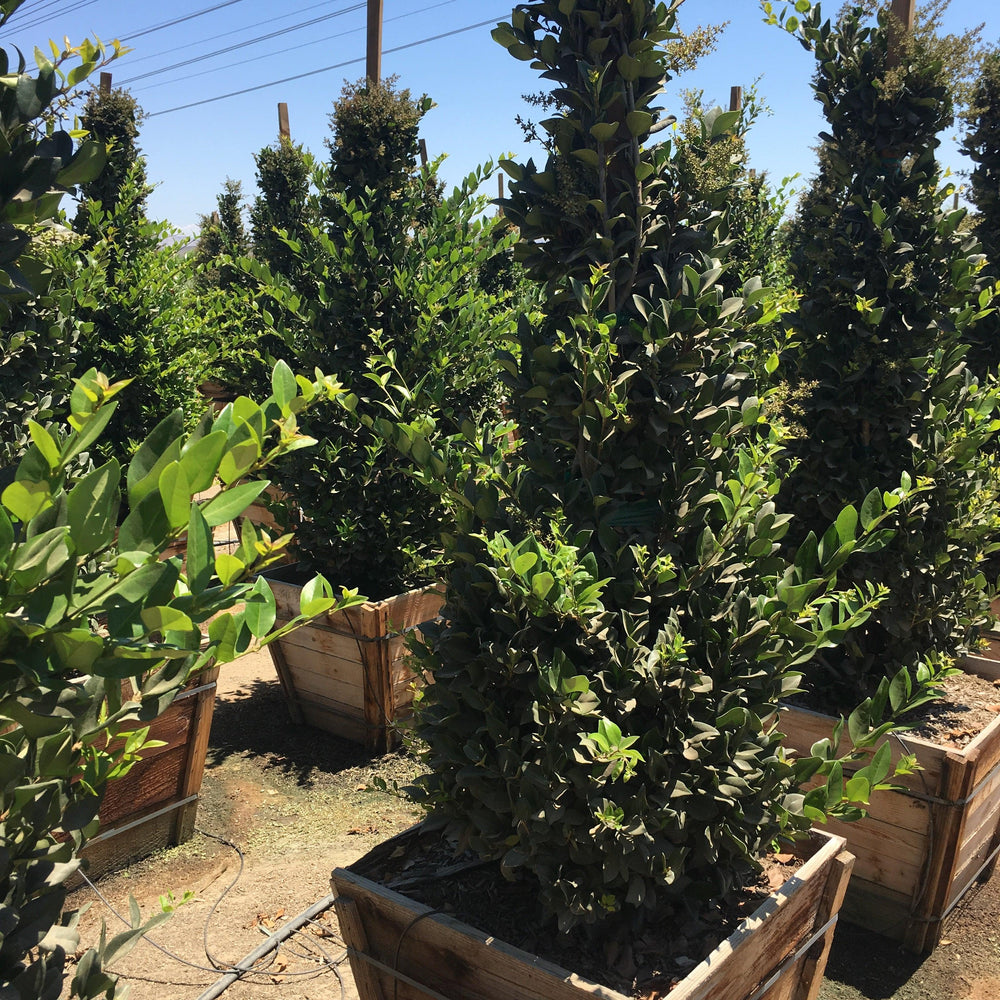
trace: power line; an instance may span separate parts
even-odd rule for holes
[[[145,117],[152,118],[254,92],[282,84],[300,80],[349,65],[364,62],[366,57],[362,56],[335,64],[266,83],[253,86],[229,93],[150,113]],[[384,50],[383,55],[391,54],[444,38],[453,36],[491,24],[495,24],[503,15],[495,17],[461,28],[427,37],[419,40]]]
[[[50,21],[54,15],[54,11],[40,16],[42,11],[52,7],[59,7],[63,0],[49,0],[33,8],[26,13],[31,16],[36,16],[35,20],[23,24],[17,23],[18,30],[28,30],[44,24]],[[80,0],[75,5],[67,7],[59,11],[59,17],[91,5],[98,0]],[[20,14],[25,13],[22,7],[17,13]]]
[[[250,46],[360,10],[366,8],[366,2],[359,2],[351,6],[302,22],[247,40],[240,42],[141,74],[122,81],[123,86],[194,64]]]
[[[298,51],[310,46],[360,33],[365,30],[365,26],[361,26],[277,50],[270,50],[266,53],[192,73],[185,74],[183,79],[188,80],[233,68],[244,66],[264,59],[268,59],[291,52]],[[458,0],[443,0],[437,3],[385,19],[386,24],[425,13],[458,2]],[[136,88],[133,92],[140,93],[165,86],[173,81],[163,81]]]
[[[173,19],[146,28],[120,39],[123,42],[132,40],[197,18],[224,8],[243,2],[243,0],[222,0],[224,1],[213,5]]]
[[[205,43],[213,41],[265,25],[274,23],[320,7],[329,6],[332,0],[321,0],[321,2],[313,4],[307,7],[292,11],[213,35],[201,38],[199,43]],[[182,44],[154,53],[149,53],[137,56],[131,53],[129,57],[129,64],[134,65],[139,62],[168,55],[181,49],[190,48],[190,43],[186,41]]]

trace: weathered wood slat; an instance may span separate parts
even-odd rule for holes
[[[83,856],[89,860],[91,877],[99,877],[165,847],[181,843],[192,835],[196,810],[206,759],[219,670],[217,666],[195,676],[167,710],[150,724],[148,738],[164,740],[168,745],[145,752],[142,759],[122,778],[109,782],[101,807],[99,839],[84,848]]]
[[[324,695],[336,701],[354,705],[361,710],[364,704],[364,676],[361,663],[335,658],[325,659],[310,653],[305,656],[295,647],[283,647],[284,664],[301,696],[316,694]]]
[[[396,717],[407,713],[413,697],[408,688],[416,678],[406,665],[408,650],[404,633],[437,616],[444,598],[439,588],[426,588],[320,617],[318,623],[304,626],[269,647],[293,720],[310,724],[349,739],[356,739],[375,752],[384,752],[397,742]],[[279,624],[290,621],[298,612],[301,588],[280,578],[268,580],[275,597]],[[329,664],[321,666],[319,660],[330,656]]]
[[[905,792],[884,794],[874,797],[870,816],[855,824],[830,823],[829,829],[846,837],[851,851],[857,855],[856,874],[849,887],[844,916],[869,928],[903,941],[911,951],[927,951],[938,942],[946,913],[972,883],[977,870],[1000,840],[1000,717],[961,750],[937,745],[906,735],[901,740],[916,756],[923,769],[899,783],[908,786]],[[804,751],[816,740],[830,733],[833,719],[794,708],[779,720],[788,746]],[[967,669],[989,679],[1000,679],[1000,660],[976,656],[968,659]],[[900,741],[893,737],[894,757],[898,755]]]
[[[358,717],[356,710],[351,711],[349,706],[344,706],[340,709],[331,704],[323,705],[316,702],[302,704],[302,721],[311,726],[353,742],[365,744],[369,741],[369,734],[363,720]]]
[[[621,993],[591,982],[411,900],[352,871],[337,868],[331,881],[338,898],[337,909],[349,915],[341,925],[355,974],[376,982],[372,991],[360,993],[364,1000],[393,996],[403,1000],[425,1000],[432,995],[463,1000],[627,1000]],[[795,958],[795,952],[825,924],[841,899],[852,859],[842,848],[843,840],[828,839],[813,857],[702,963],[671,992],[671,1000],[744,1000],[787,960],[788,966],[763,996],[768,1000],[807,1000],[815,995],[833,927],[809,950]],[[360,922],[364,938],[351,931]]]

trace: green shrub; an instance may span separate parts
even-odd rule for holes
[[[667,75],[662,43],[673,35],[674,10],[636,1],[605,18],[605,0],[522,2],[493,35],[515,58],[531,61],[555,87],[566,112],[544,124],[553,141],[546,165],[504,163],[514,180],[504,213],[522,232],[517,255],[544,289],[543,316],[521,318],[517,350],[500,358],[520,437],[512,451],[504,424],[447,435],[429,413],[376,420],[377,428],[420,466],[422,480],[452,505],[458,529],[447,539],[449,578],[443,617],[414,646],[417,668],[434,676],[419,701],[416,734],[426,745],[422,797],[459,844],[499,860],[504,874],[537,882],[538,898],[563,926],[644,914],[670,899],[707,900],[725,893],[773,840],[833,811],[853,813],[887,774],[888,747],[880,750],[858,784],[845,787],[829,743],[818,743],[810,760],[791,761],[782,750],[777,706],[798,683],[797,667],[866,618],[884,594],[877,586],[835,590],[836,575],[850,556],[885,544],[884,520],[910,491],[872,492],[859,509],[845,508],[821,537],[810,535],[788,563],[779,552],[790,518],[777,509],[779,433],[767,427],[739,353],[766,294],[755,280],[736,297],[722,292],[716,214],[676,184],[678,168],[670,143],[650,143],[664,119],[655,102]],[[907,701],[906,676],[851,720],[851,737],[865,738],[867,718]],[[819,771],[829,780],[805,796],[801,784]]]
[[[418,389],[414,408],[427,396],[422,386],[435,385],[440,405],[457,420],[500,409],[493,358],[497,344],[513,330],[510,291],[486,292],[480,279],[484,266],[510,246],[513,238],[499,219],[486,215],[488,200],[477,193],[485,174],[478,170],[446,197],[441,192],[434,168],[417,170],[417,124],[430,105],[389,84],[347,87],[333,114],[336,131],[329,168],[314,171],[321,221],[300,234],[282,233],[290,263],[265,268],[259,261],[248,265],[261,284],[260,299],[284,341],[275,352],[297,368],[337,371],[351,390],[351,412],[338,404],[317,408],[304,426],[321,442],[313,453],[292,456],[276,469],[275,480],[296,506],[295,550],[311,571],[320,568],[380,599],[432,581],[440,553],[440,535],[450,521],[441,504],[423,494],[410,475],[410,464],[364,424],[383,412],[382,388],[369,378],[370,358],[387,353]],[[366,158],[367,142],[376,144],[381,158],[374,169]]]
[[[91,367],[113,370],[134,383],[134,389],[121,403],[98,446],[97,458],[115,457],[123,467],[141,442],[163,418],[180,406],[190,430],[205,405],[198,388],[207,376],[208,363],[200,327],[194,257],[181,253],[181,246],[172,241],[176,234],[169,224],[148,220],[143,209],[143,170],[134,163],[120,182],[114,207],[106,211],[95,201],[88,202],[87,241],[79,250],[83,264],[63,276],[73,300],[73,313],[86,327],[77,344],[76,373],[80,375]]]
[[[989,604],[980,564],[994,537],[985,500],[996,495],[986,456],[998,425],[996,387],[979,385],[964,363],[963,336],[987,302],[976,241],[960,228],[964,212],[942,210],[941,172],[935,157],[940,132],[952,119],[952,105],[943,66],[935,47],[919,36],[901,39],[899,65],[891,66],[888,16],[867,24],[856,10],[834,26],[813,6],[795,29],[818,63],[813,87],[830,127],[823,135],[822,175],[805,206],[804,237],[793,260],[799,307],[787,320],[800,344],[788,372],[798,431],[789,448],[797,464],[783,485],[781,501],[797,514],[792,542],[827,523],[847,502],[857,502],[870,490],[891,489],[905,473],[924,488],[899,511],[899,533],[886,549],[850,563],[843,579],[887,586],[890,596],[842,648],[820,657],[810,669],[811,682],[846,705],[872,690],[882,677],[904,667],[914,674],[927,656],[952,656],[974,641]]]
[[[31,422],[32,445],[0,499],[0,833],[0,903],[5,917],[0,949],[0,979],[11,999],[57,1000],[68,961],[77,951],[76,913],[64,911],[67,881],[81,867],[80,850],[95,832],[104,788],[142,755],[143,727],[166,709],[191,675],[213,661],[227,663],[256,643],[268,641],[275,619],[274,600],[264,581],[252,582],[254,573],[274,560],[282,549],[245,524],[240,547],[234,554],[215,554],[211,528],[238,516],[268,485],[252,479],[281,453],[310,443],[297,431],[296,416],[311,399],[343,391],[329,378],[310,383],[279,367],[274,372],[274,394],[260,407],[243,397],[214,418],[207,414],[192,434],[184,435],[182,413],[170,415],[147,438],[128,467],[123,487],[130,512],[118,527],[123,471],[114,458],[84,474],[71,474],[79,454],[95,447],[112,417],[122,382],[112,384],[101,374],[89,371],[73,389],[68,426],[48,429]],[[71,993],[83,997],[114,996],[114,980],[105,969],[143,933],[136,906],[132,927],[76,961]],[[357,598],[337,602],[323,580],[303,591],[303,614],[313,614]],[[163,553],[183,532],[187,537],[186,563]],[[218,476],[224,486],[211,500],[196,502],[193,495],[211,486]],[[110,749],[112,739],[127,737],[123,750]],[[123,701],[126,680],[136,693]]]

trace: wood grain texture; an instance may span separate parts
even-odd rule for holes
[[[869,816],[856,823],[830,822],[826,828],[845,837],[857,860],[843,912],[852,921],[901,941],[908,949],[919,952],[931,950],[940,938],[944,916],[974,881],[975,874],[1000,839],[1000,721],[998,717],[965,748],[951,748],[907,735],[892,739],[894,759],[904,747],[915,753],[922,769],[900,782],[906,790],[874,796]],[[786,745],[805,753],[813,742],[832,733],[833,718],[795,708],[781,715],[780,727],[787,735]],[[992,680],[1000,678],[1000,660],[976,656],[963,663],[967,670]]]
[[[219,670],[216,666],[195,676],[167,710],[150,724],[148,739],[162,740],[166,744],[144,753],[142,758],[124,777],[109,782],[101,805],[99,837],[84,849],[83,856],[91,861],[91,870],[103,874],[116,870],[157,850],[184,842],[192,835],[208,747]]]
[[[440,587],[429,587],[325,615],[268,647],[288,701],[292,718],[363,744],[374,753],[386,752],[400,740],[396,724],[408,715],[413,699],[412,684],[419,682],[406,663],[408,652],[404,633],[438,616],[444,598]],[[268,580],[275,597],[279,625],[288,622],[298,613],[301,588],[280,577]]]
[[[364,939],[350,937],[350,926],[341,925],[351,956],[352,971],[366,965],[366,975],[375,975],[381,994],[405,1000],[427,1000],[429,993],[412,984],[423,984],[442,997],[468,1000],[627,1000],[621,993],[594,983],[496,939],[445,914],[434,911],[349,869],[336,869],[331,880],[341,911],[341,899],[363,923]],[[828,918],[841,899],[851,860],[840,839],[819,835],[822,844],[780,891],[771,896],[671,992],[671,1000],[745,1000],[787,960],[789,965],[763,996],[768,1000],[808,1000],[818,986],[829,944],[825,937],[803,955],[795,957],[796,952]],[[376,961],[366,963],[366,954]]]

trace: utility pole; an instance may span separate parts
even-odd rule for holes
[[[287,103],[278,102],[278,111],[279,133],[281,138],[290,140],[291,138]]]
[[[738,111],[742,109],[743,99],[743,88],[740,86],[733,86],[731,89],[730,106],[729,111]]]
[[[367,51],[366,74],[367,79],[373,83],[378,84],[381,78],[382,29],[384,0],[368,0],[367,27]]]
[[[112,87],[112,74],[109,72],[101,72],[99,88],[101,95],[105,96],[110,95]]]
[[[900,63],[902,39],[913,30],[915,22],[915,10],[916,0],[892,0],[890,14],[888,64],[889,68],[896,68]]]

